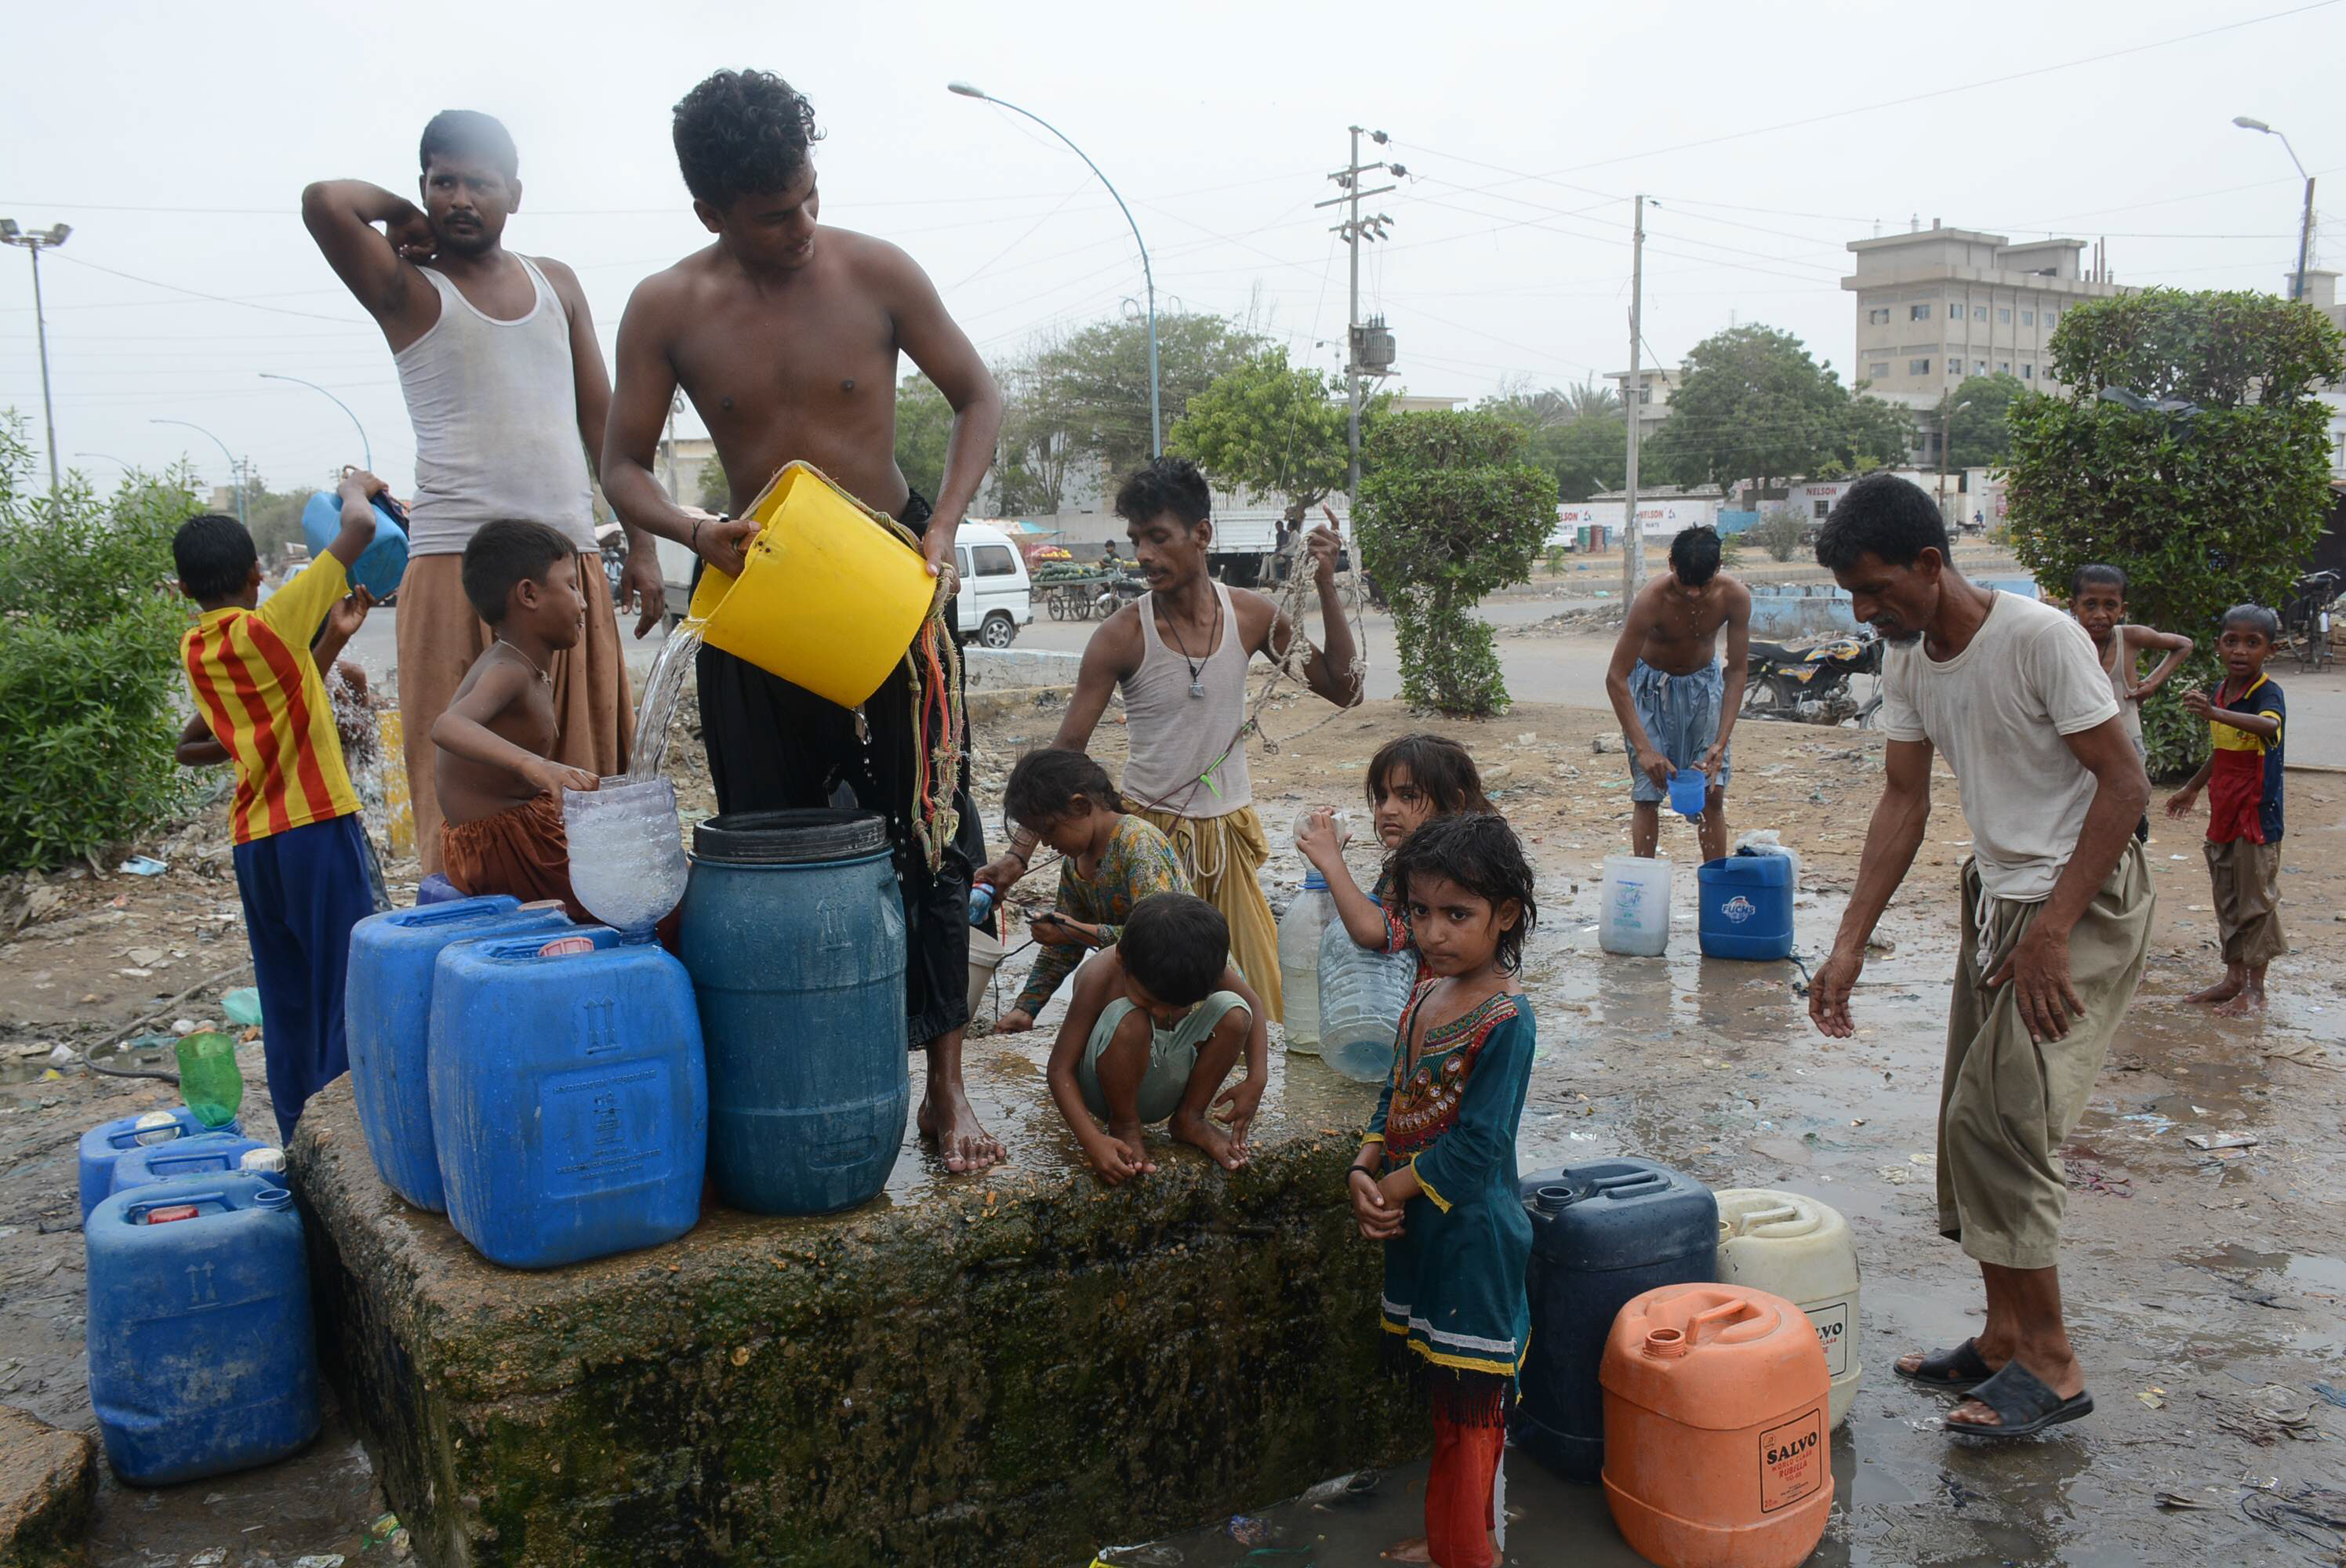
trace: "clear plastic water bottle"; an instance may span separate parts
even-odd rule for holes
[[[1323,934],[1319,972],[1322,1055],[1331,1067],[1348,1078],[1365,1083],[1381,1081],[1391,1070],[1400,1019],[1418,974],[1418,956],[1413,948],[1389,953],[1357,945],[1341,921],[1335,921]]]
[[[1289,1050],[1316,1054],[1320,1048],[1319,970],[1322,933],[1336,913],[1325,880],[1315,870],[1307,873],[1302,889],[1280,921],[1278,942],[1283,996],[1281,1021]]]

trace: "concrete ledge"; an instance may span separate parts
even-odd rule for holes
[[[964,648],[964,664],[967,685],[974,691],[980,688],[1072,686],[1080,671],[1081,653],[1046,649],[994,649],[973,646]]]
[[[985,722],[1032,709],[1064,708],[1075,690],[1073,685],[1058,686],[1012,687],[965,692],[967,714],[972,723]]]
[[[1290,1495],[1314,1479],[1419,1447],[1421,1421],[1395,1419],[1399,1392],[1377,1369],[1377,1252],[1353,1237],[1342,1194],[1361,1095],[1258,1128],[1254,1164],[1231,1176],[1175,1149],[1154,1175],[1111,1193],[1054,1161],[880,1199],[852,1215],[814,1221],[767,1219],[711,1208],[690,1236],[668,1247],[542,1275],[507,1272],[481,1262],[442,1219],[405,1208],[376,1179],[344,1080],[310,1102],[292,1151],[295,1182],[309,1217],[321,1338],[394,1507],[429,1563],[1066,1563],[1104,1542],[1132,1541]]]
[[[97,1481],[96,1445],[87,1434],[57,1429],[20,1410],[0,1406],[0,1568],[46,1568],[86,1561],[82,1543],[89,1524]]]

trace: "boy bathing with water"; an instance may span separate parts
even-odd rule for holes
[[[1230,962],[1229,925],[1216,907],[1189,893],[1165,892],[1148,898],[1133,909],[1117,945],[1092,956],[1076,973],[1073,996],[1052,1050],[1046,1073],[1054,1098],[1098,1177],[1111,1186],[1157,1168],[1145,1148],[1144,1126],[1166,1121],[1174,1138],[1194,1145],[1229,1170],[1248,1161],[1246,1136],[1267,1083],[1268,1041],[1264,1006]],[[1216,1091],[1243,1052],[1246,1076],[1217,1095]],[[1228,1115],[1228,1131],[1208,1120],[1209,1104]],[[1095,1124],[1095,1116],[1109,1124],[1104,1135]]]
[[[549,759],[558,735],[549,668],[556,653],[576,647],[584,634],[586,606],[577,580],[577,552],[568,538],[540,523],[496,520],[478,528],[462,554],[461,578],[464,594],[495,638],[472,666],[430,734],[437,748],[435,787],[442,813],[442,858],[446,878],[468,895],[505,893],[522,900],[560,899],[573,921],[591,921],[571,888],[560,791],[597,789],[598,776]]]
[[[2092,638],[2119,707],[2119,718],[2139,759],[2147,758],[2140,717],[2140,703],[2161,687],[2195,648],[2193,639],[2127,621],[2127,578],[2122,570],[2110,565],[2093,564],[2079,567],[2073,576],[2070,606],[2073,616]],[[2138,677],[2139,658],[2147,650],[2164,656],[2147,677]],[[2147,816],[2137,827],[2137,839],[2147,841]]]
[[[2225,612],[2218,648],[2227,675],[2213,696],[2195,688],[2181,699],[2188,711],[2208,722],[2214,748],[2209,760],[2166,803],[2168,816],[2180,820],[2194,810],[2201,789],[2208,791],[2209,819],[2205,846],[2226,970],[2223,979],[2185,998],[2187,1002],[2216,1003],[2218,1014],[2237,1017],[2265,1011],[2267,966],[2288,950],[2278,916],[2280,846],[2283,833],[2283,738],[2287,708],[2280,686],[2262,673],[2280,628],[2273,610],[2242,604]]]

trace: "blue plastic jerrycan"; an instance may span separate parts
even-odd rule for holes
[[[250,1150],[273,1146],[255,1138],[222,1132],[210,1132],[155,1145],[133,1147],[115,1162],[111,1191],[117,1194],[160,1181],[194,1176],[213,1176],[240,1170],[242,1156]]]
[[[1623,1156],[1538,1173],[1522,1179],[1520,1192],[1533,1223],[1533,1247],[1526,1271],[1532,1333],[1512,1425],[1515,1440],[1568,1481],[1596,1482],[1603,1465],[1603,1397],[1598,1370],[1608,1334],[1622,1306],[1638,1294],[1666,1285],[1710,1281],[1717,1277],[1718,1201],[1699,1182],[1651,1161]]]
[[[1794,945],[1795,860],[1790,855],[1738,853],[1698,867],[1698,935],[1702,952],[1710,957],[1755,961],[1780,960],[1790,956]]]
[[[107,1121],[87,1132],[78,1142],[79,1201],[82,1219],[86,1225],[93,1209],[114,1191],[114,1166],[126,1153],[138,1148],[198,1135],[208,1132],[184,1105],[167,1107],[175,1131],[154,1145],[140,1144],[138,1115]],[[225,1128],[208,1130],[233,1135],[241,1133],[240,1123],[232,1120]]]
[[[378,600],[388,596],[398,587],[407,563],[409,544],[403,511],[382,497],[375,498],[376,529],[372,541],[349,570],[348,576],[352,586],[364,586]],[[323,555],[341,527],[342,502],[336,492],[316,491],[303,510],[301,524],[312,560]]]
[[[161,1181],[114,1195],[97,1207],[85,1227],[88,1307],[87,1344],[90,1396],[110,1466],[125,1484],[152,1486],[188,1481],[276,1461],[303,1447],[319,1430],[320,1406],[307,1265],[301,1222],[286,1188],[255,1175],[225,1173]]]
[[[444,948],[459,941],[566,928],[570,922],[557,903],[543,902],[524,906],[509,896],[496,895],[442,902],[370,916],[352,929],[345,993],[345,1014],[351,1079],[363,1135],[376,1168],[385,1185],[412,1206],[440,1213],[446,1206],[429,1103],[427,1036],[437,959]]]
[[[487,1259],[510,1268],[544,1268],[666,1242],[696,1224],[708,1155],[708,1097],[702,1039],[691,983],[681,963],[654,944],[623,944],[610,927],[584,927],[455,943],[440,952],[432,999],[428,1074],[434,1132],[451,1224]]]

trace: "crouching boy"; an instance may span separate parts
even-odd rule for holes
[[[1159,1122],[1232,1171],[1247,1163],[1247,1134],[1267,1082],[1268,1040],[1263,1006],[1229,957],[1229,925],[1216,907],[1191,894],[1166,892],[1145,898],[1133,908],[1117,944],[1092,956],[1076,973],[1072,999],[1055,1042],[1047,1072],[1054,1098],[1098,1176],[1110,1186],[1158,1168],[1147,1155],[1143,1129]],[[1246,1075],[1216,1095],[1243,1050]],[[1209,1120],[1209,1109],[1227,1112],[1228,1130]],[[1108,1123],[1104,1135],[1093,1118]]]

